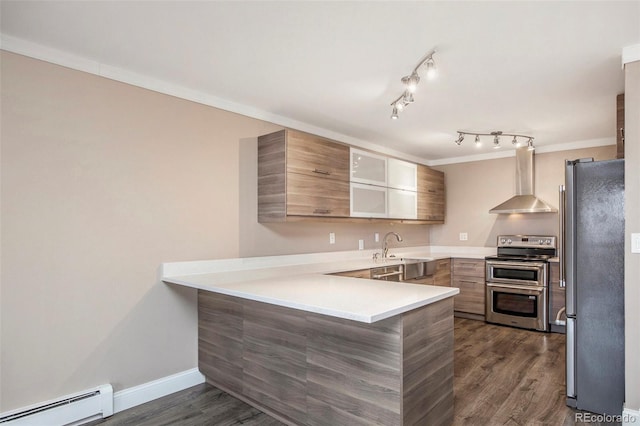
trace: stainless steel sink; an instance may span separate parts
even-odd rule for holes
[[[436,271],[436,261],[434,260],[419,259],[407,258],[403,258],[404,264],[404,280],[409,280],[417,278],[425,277],[434,275]]]

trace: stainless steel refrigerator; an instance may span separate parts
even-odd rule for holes
[[[566,286],[566,367],[567,405],[583,410],[601,414],[618,415],[622,413],[624,400],[624,183],[624,160],[596,161],[589,159],[566,161],[565,186],[561,188],[560,235],[564,236],[560,249],[560,279]]]

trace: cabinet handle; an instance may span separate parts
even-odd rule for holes
[[[428,189],[427,192],[432,193],[436,193],[437,191],[432,189]]]
[[[329,209],[315,209],[314,212],[314,214],[327,214],[331,213],[331,210]]]
[[[326,175],[330,175],[331,173],[329,171],[318,169],[317,168],[312,171],[315,173]]]
[[[483,284],[485,283],[480,283],[476,281],[464,280],[458,280],[459,282],[464,283],[472,284],[476,284],[481,285],[479,284]]]

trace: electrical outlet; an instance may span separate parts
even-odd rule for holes
[[[364,240],[362,239],[360,239],[358,245],[359,250],[363,250],[364,248]]]
[[[335,239],[335,233],[331,232],[330,234],[329,232],[329,244],[335,244],[336,240]]]
[[[468,234],[466,233],[460,233],[459,236],[459,240],[462,241],[467,241],[468,239]]]
[[[631,236],[631,252],[634,253],[640,253],[640,233],[632,233]]]
[[[375,232],[377,233],[374,233],[374,240],[375,242],[379,242],[379,233]]]

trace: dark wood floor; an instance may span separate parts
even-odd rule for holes
[[[455,318],[455,379],[454,383],[455,399],[455,425],[557,425],[568,426],[586,424],[575,420],[575,411],[565,405],[564,363],[564,335],[543,333],[492,325],[478,321]],[[188,389],[116,414],[108,419],[93,422],[89,425],[129,425],[144,426],[176,425],[185,426],[214,425],[281,425],[283,424],[210,385],[203,384]],[[588,423],[593,426],[600,423]]]

